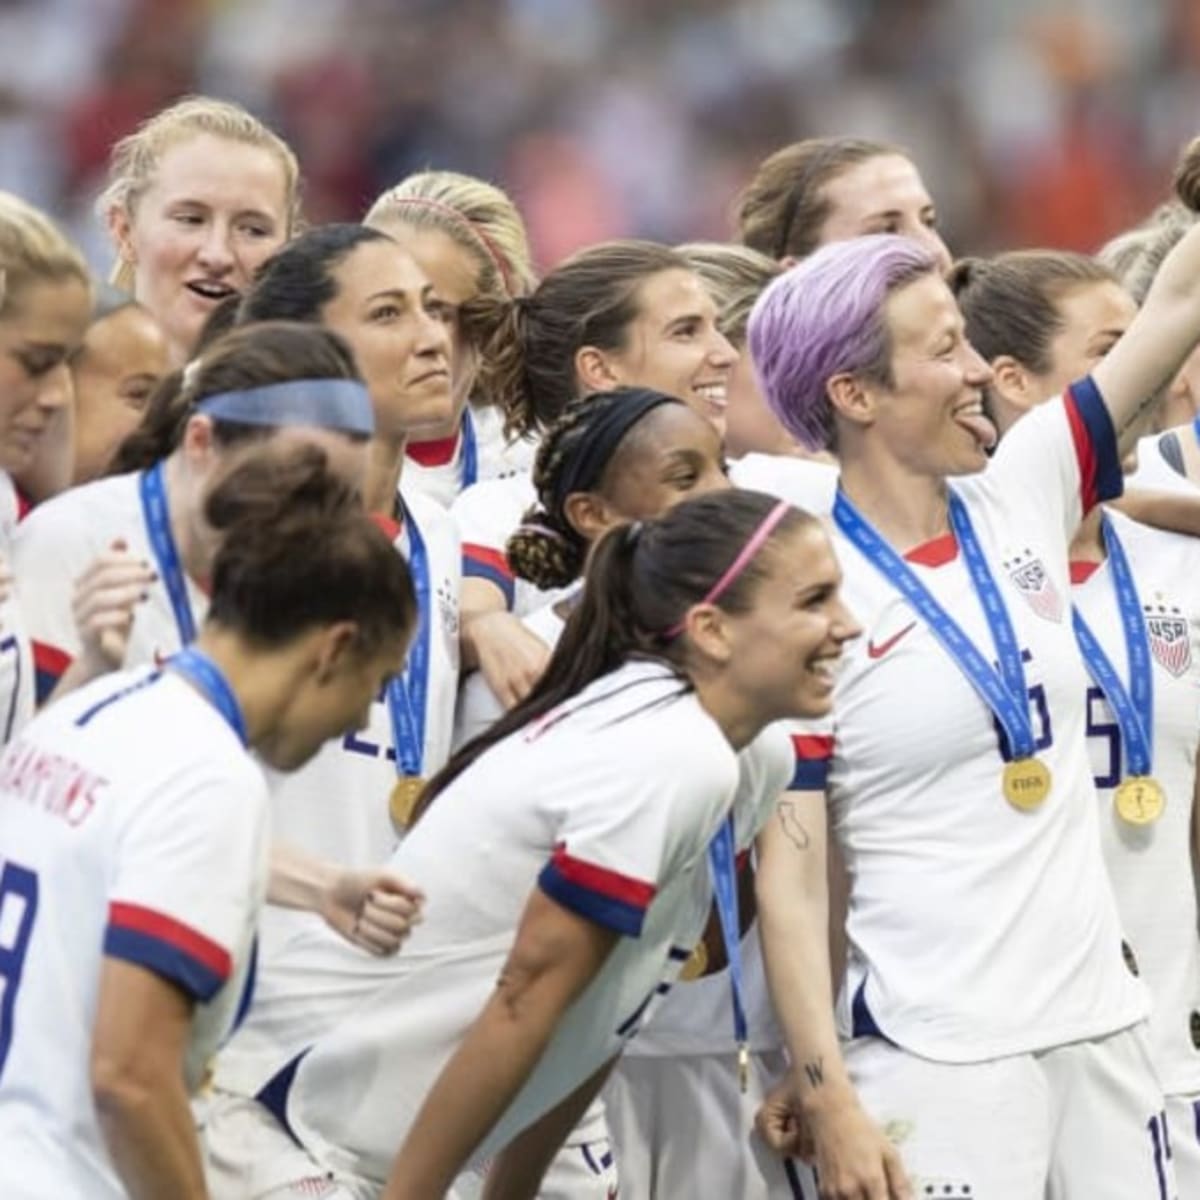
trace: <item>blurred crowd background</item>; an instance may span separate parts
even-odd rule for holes
[[[523,207],[543,266],[582,244],[629,233],[673,241],[730,235],[732,199],[759,159],[782,143],[818,133],[856,134],[895,141],[911,150],[938,202],[947,239],[957,251],[1051,244],[1090,250],[1158,202],[1181,143],[1200,129],[1200,4],[1193,0],[0,0],[0,187],[16,191],[64,219],[99,267],[109,256],[91,209],[111,143],[154,109],[186,92],[208,92],[241,101],[280,130],[297,149],[306,179],[309,220],[357,219],[375,193],[412,170],[431,165],[469,171],[502,183]]]

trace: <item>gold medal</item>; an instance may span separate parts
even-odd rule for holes
[[[692,981],[704,975],[708,966],[709,955],[705,941],[701,939],[697,944],[681,970],[680,979],[684,981]]]
[[[1165,795],[1160,784],[1150,776],[1131,776],[1121,781],[1114,794],[1114,804],[1119,815],[1123,821],[1136,826],[1144,826],[1156,822],[1161,816],[1165,808]]]
[[[1015,808],[1025,812],[1033,812],[1041,806],[1050,792],[1051,782],[1050,771],[1042,761],[1032,756],[1006,763],[1003,772],[1002,786],[1005,797]]]
[[[418,776],[402,776],[397,781],[390,794],[389,807],[392,823],[398,831],[405,831],[411,825],[415,808],[426,783],[424,779]]]

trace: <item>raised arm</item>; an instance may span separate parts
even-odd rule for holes
[[[822,1195],[880,1200],[907,1200],[912,1195],[897,1152],[861,1108],[841,1055],[834,1019],[828,931],[827,841],[824,791],[787,792],[759,838],[757,888],[759,924],[769,988],[791,1061],[791,1073],[781,1093],[768,1102],[758,1129],[776,1151],[810,1157],[821,1181]]]
[[[600,970],[620,935],[564,908],[539,889],[531,894],[517,931],[515,943],[490,999],[460,1044],[426,1098],[392,1168],[382,1200],[433,1200],[442,1196],[531,1075],[563,1014]]]
[[[1200,338],[1200,222],[1189,230],[1165,259],[1139,313],[1124,336],[1096,367],[1093,374],[1112,419],[1122,456],[1132,449],[1146,419]],[[1175,178],[1175,190],[1182,203],[1193,212],[1200,211],[1200,138],[1186,148]]]

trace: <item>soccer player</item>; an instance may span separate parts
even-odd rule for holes
[[[99,288],[83,342],[70,362],[74,392],[71,484],[87,483],[108,473],[119,445],[136,429],[156,388],[169,371],[168,350],[165,336],[150,312],[127,295],[107,285]]]
[[[83,340],[91,301],[90,279],[81,254],[44,215],[16,197],[0,191],[0,553],[4,561],[0,600],[0,744],[6,743],[34,711],[34,685],[29,626],[12,595],[13,582],[7,573],[13,562],[12,542],[21,509],[12,475],[25,473],[34,465],[54,422],[61,421],[73,398],[69,362]]]
[[[251,752],[280,770],[296,769],[328,738],[360,723],[379,684],[400,667],[416,615],[411,581],[389,542],[363,513],[354,488],[330,470],[319,448],[272,445],[239,462],[208,495],[204,517],[224,538],[212,568],[209,615],[192,645],[164,663],[104,677],[62,699],[29,724],[0,761],[0,928],[5,943],[0,961],[0,1193],[13,1200],[52,1196],[201,1198],[207,1194],[188,1100],[220,1042],[250,1001],[255,924],[265,888],[268,821],[265,780]]]
[[[1072,538],[1070,570],[1079,646],[1089,670],[1086,729],[1099,806],[1102,845],[1123,925],[1152,998],[1149,1046],[1165,1094],[1164,1111],[1156,1120],[1165,1156],[1169,1146],[1181,1196],[1200,1194],[1200,1018],[1200,947],[1193,849],[1200,715],[1195,703],[1200,672],[1200,541],[1150,528],[1097,505]],[[1104,267],[1083,255],[1027,251],[957,265],[950,278],[966,323],[966,338],[987,357],[994,371],[988,397],[1002,437],[1039,397],[1053,397],[1094,368],[1128,327],[1137,308]]]
[[[341,985],[332,1025],[294,1032],[292,1046],[248,1095],[216,1108],[208,1128],[214,1196],[265,1196],[290,1186],[350,1197],[384,1185],[388,1199],[441,1197],[470,1159],[491,1161],[489,1196],[533,1195],[547,1163],[658,994],[668,988],[702,931],[714,895],[705,858],[715,836],[722,893],[733,889],[734,852],[747,848],[792,771],[790,739],[772,721],[826,710],[841,645],[858,632],[837,596],[838,576],[824,534],[812,519],[762,494],[725,491],[681,503],[661,518],[611,530],[595,548],[583,594],[541,680],[528,699],[455,757],[422,798],[426,810],[391,860],[430,896],[427,912],[406,953],[364,973],[319,934],[321,975]]]
[[[536,285],[524,222],[512,201],[501,189],[474,177],[448,171],[423,171],[406,178],[374,200],[363,223],[386,232],[412,255],[433,286],[438,301],[444,305],[451,334],[454,414],[450,424],[406,443],[406,482],[448,508],[462,491],[481,480],[504,477],[528,471],[536,448],[530,437],[506,440],[502,416],[496,406],[469,403],[478,377],[481,331],[489,308],[529,294]]]
[[[322,446],[350,483],[361,481],[371,410],[361,408],[355,363],[341,339],[297,325],[280,324],[241,332],[213,346],[184,373],[177,372],[163,383],[141,425],[117,459],[123,473],[75,488],[39,506],[21,523],[13,551],[37,663],[39,699],[46,700],[57,686],[66,690],[115,667],[160,662],[190,642],[208,605],[204,588],[218,541],[203,519],[205,492],[262,439],[312,442]],[[329,389],[282,386],[291,381],[331,380]]]
[[[782,148],[763,161],[739,199],[738,236],[743,244],[789,266],[827,243],[877,233],[900,234],[914,239],[936,258],[940,270],[949,270],[952,258],[937,228],[937,210],[916,166],[902,149],[885,143],[846,137],[809,138]]]
[[[484,347],[480,389],[497,404],[517,434],[535,434],[557,417],[572,398],[625,385],[648,387],[678,397],[723,432],[729,377],[738,355],[716,326],[716,307],[700,280],[677,252],[652,242],[624,241],[596,245],[576,254],[549,273],[530,296],[508,304]],[[515,582],[504,558],[505,543],[536,496],[527,475],[478,485],[462,495],[452,509],[464,543],[463,660],[465,668],[480,667],[494,693],[508,706],[524,695],[544,665],[547,648],[505,612],[519,616],[545,603],[535,588]]]
[[[761,842],[759,901],[772,993],[792,1055],[792,1111],[802,1116],[822,1187],[832,1194],[905,1195],[902,1161],[915,1184],[955,1197],[993,1192],[1017,1200],[1086,1190],[1096,1196],[1152,1195],[1171,1169],[1155,1139],[1161,1102],[1144,1035],[1147,999],[1126,946],[1100,851],[1097,802],[1085,746],[1087,678],[1069,632],[1069,545],[1083,515],[1121,489],[1119,462],[1156,397],[1200,336],[1200,232],[1181,241],[1132,326],[1091,375],[1022,419],[988,459],[997,434],[982,405],[991,372],[964,337],[962,317],[933,257],[907,238],[880,236],[827,246],[770,286],[751,317],[750,344],[770,403],[792,434],[814,449],[835,443],[843,469],[834,518],[848,598],[869,633],[838,679],[825,790],[805,794],[790,828],[772,823]],[[826,801],[849,871],[849,961],[833,1021],[824,921]]]
[[[729,973],[717,970],[700,979],[710,960],[707,937],[685,967],[683,979],[623,1054],[606,1087],[604,1112],[595,1104],[556,1157],[543,1187],[552,1195],[587,1194],[568,1190],[563,1176],[606,1160],[596,1141],[612,1129],[614,1172],[624,1190],[636,1196],[715,1194],[741,1197],[793,1196],[786,1174],[798,1168],[756,1148],[749,1138],[758,1104],[783,1070],[779,1034],[770,1012],[752,910],[743,912],[747,1038],[751,1051],[746,1092],[730,1069],[732,1016]],[[556,644],[582,586],[580,579],[589,546],[615,524],[659,515],[688,497],[727,488],[719,439],[710,425],[680,402],[648,389],[619,389],[574,402],[543,436],[535,471],[539,502],[508,542],[507,554],[516,574],[546,589],[568,589],[564,597],[523,619],[549,646]],[[478,674],[465,681],[460,700],[460,735],[480,732],[504,711]],[[743,867],[738,884],[748,901],[752,896],[751,878]],[[707,1130],[701,1146],[691,1134],[700,1119]]]
[[[162,110],[116,144],[111,153],[108,184],[96,203],[118,255],[111,282],[133,294],[157,319],[168,338],[173,366],[181,367],[190,357],[205,320],[222,301],[247,289],[256,269],[293,234],[299,215],[299,169],[294,153],[278,135],[236,104],[207,97],[188,97]]]

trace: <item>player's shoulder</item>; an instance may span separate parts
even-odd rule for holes
[[[463,491],[456,499],[450,510],[450,514],[466,540],[475,527],[487,529],[499,526],[511,531],[527,507],[536,501],[536,494],[530,475],[523,472],[508,476],[480,481]]]
[[[140,520],[136,473],[102,478],[70,489],[35,507],[17,527],[15,545],[17,549],[46,545],[91,547],[107,545],[111,537],[129,534],[131,520]]]
[[[757,452],[746,455],[730,465],[730,479],[739,488],[759,491],[775,496],[816,515],[824,515],[832,510],[840,469],[834,464],[797,456],[771,455]]]

